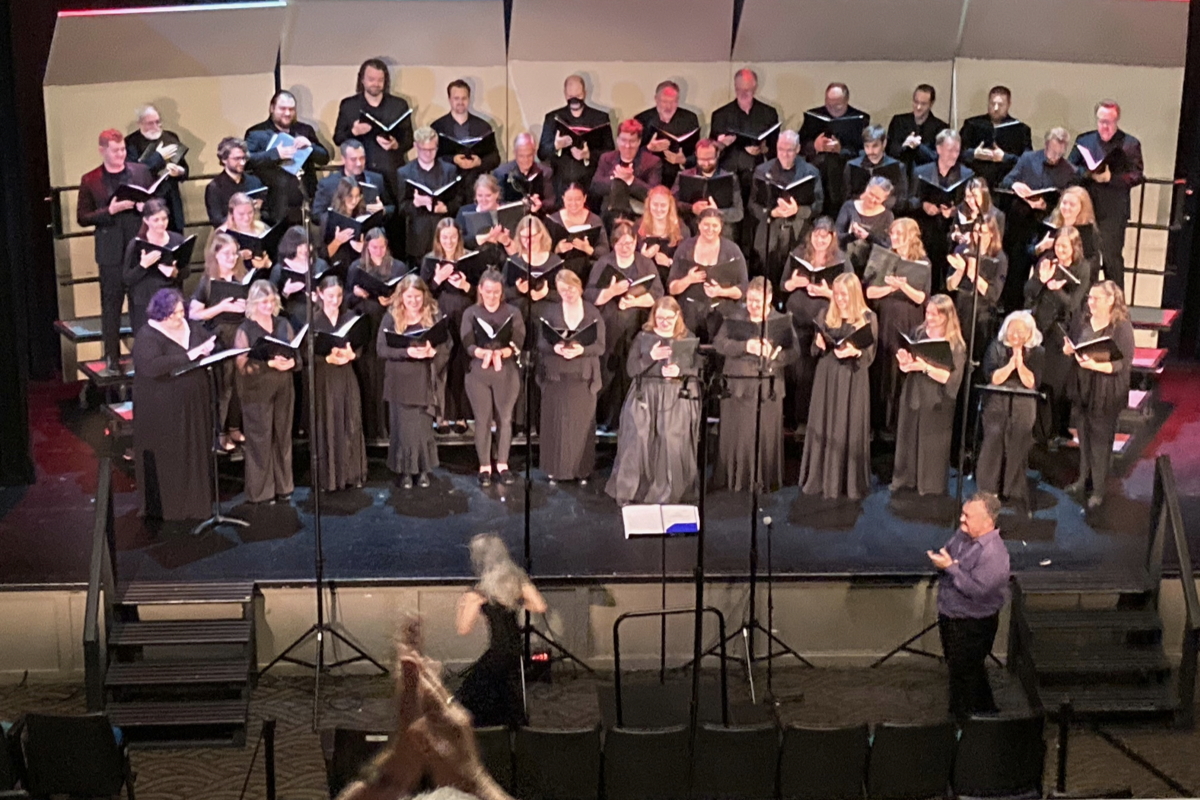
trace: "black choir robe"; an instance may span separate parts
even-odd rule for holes
[[[159,140],[149,140],[138,129],[126,136],[127,159],[145,164],[155,176],[162,174],[166,168],[166,162],[156,150],[159,145],[181,144],[178,134],[164,129]],[[177,162],[184,172],[178,177],[168,177],[161,189],[161,197],[167,202],[169,217],[169,229],[182,234],[185,220],[183,204],[180,187],[189,176],[190,170],[185,156]],[[150,155],[146,155],[147,151],[153,151]]]
[[[501,186],[502,203],[508,203],[526,199],[518,188],[517,177],[529,181],[532,185],[532,193],[538,196],[542,203],[538,213],[543,217],[557,210],[557,198],[554,187],[553,170],[549,164],[535,161],[528,173],[522,171],[516,161],[512,160],[501,165],[492,173]]]
[[[830,207],[838,207],[849,198],[844,193],[843,176],[846,163],[860,154],[862,147],[861,131],[870,125],[870,114],[849,105],[842,117],[862,116],[859,136],[849,141],[839,141],[841,148],[837,153],[818,153],[815,149],[815,141],[824,130],[823,124],[806,115],[810,112],[824,116],[831,116],[827,108],[822,105],[808,110],[799,132],[801,148],[805,156],[820,172],[826,197]]]
[[[736,239],[739,225],[745,217],[745,204],[742,192],[734,192],[732,206],[718,209],[724,221],[723,236],[729,239]],[[678,176],[671,190],[677,204],[677,212],[681,220],[693,230],[698,230],[698,219],[692,212],[690,205],[680,202],[680,182]],[[698,168],[691,168],[681,171],[678,175],[702,176]],[[731,173],[719,167],[713,174],[702,177],[712,178]]]
[[[751,192],[749,208],[756,221],[754,240],[755,263],[759,272],[767,276],[778,292],[781,276],[790,251],[801,243],[810,220],[822,214],[825,206],[824,193],[818,170],[802,158],[797,157],[791,169],[784,169],[778,159],[774,158],[759,165],[754,172],[755,182],[769,180],[778,184],[787,185],[806,176],[813,176],[814,203],[808,206],[802,205],[794,216],[785,218],[770,217],[771,208],[766,208],[757,201],[757,189]]]
[[[1086,259],[1082,263],[1066,266],[1079,280],[1079,284],[1068,281],[1059,290],[1051,290],[1047,284],[1042,282],[1035,265],[1024,287],[1025,308],[1031,310],[1039,331],[1043,334],[1045,360],[1040,389],[1046,393],[1046,401],[1039,406],[1038,437],[1044,441],[1067,434],[1069,410],[1066,388],[1074,360],[1062,352],[1063,340],[1063,328],[1071,329],[1081,315],[1089,291],[1094,279],[1093,264]],[[1053,253],[1049,252],[1038,261],[1054,259]]]
[[[778,110],[754,98],[749,112],[743,111],[736,99],[713,111],[710,126],[710,138],[715,139],[721,135],[737,133],[759,134],[780,122]],[[775,130],[761,142],[767,146],[764,154],[753,156],[746,152],[743,144],[737,143],[721,149],[719,162],[720,168],[729,171],[737,176],[745,201],[750,190],[754,170],[760,163],[775,157],[779,131]]]
[[[257,175],[268,188],[268,193],[261,210],[263,220],[273,224],[283,221],[299,222],[301,209],[305,197],[313,198],[317,184],[317,167],[329,164],[330,154],[311,125],[295,120],[287,130],[280,130],[270,118],[247,129],[244,137],[247,144],[247,169]],[[276,133],[286,133],[294,137],[306,137],[314,149],[305,162],[300,179],[283,169],[277,148],[268,146]]]
[[[488,145],[480,148],[476,153],[481,159],[481,164],[477,167],[467,170],[460,169],[451,159],[444,159],[454,167],[461,180],[462,203],[474,203],[474,187],[476,179],[481,175],[492,173],[502,163],[495,135],[493,135]],[[448,113],[431,122],[431,126],[440,136],[458,140],[469,138],[482,137],[489,133],[495,133],[492,125],[477,115],[469,113],[466,122],[461,125]]]
[[[812,346],[817,329],[817,321],[824,318],[828,308],[829,298],[810,295],[805,287],[786,294],[783,308],[792,315],[794,332],[797,344],[797,359],[789,365],[787,372],[788,388],[787,392],[788,402],[785,419],[792,428],[807,425],[814,377],[818,359]],[[795,259],[788,257],[780,285],[785,285],[792,277],[795,270],[805,270]],[[830,267],[840,264],[843,272],[854,272],[844,253],[839,250],[831,260]],[[805,249],[802,244],[791,253],[798,258],[805,258]]]
[[[871,248],[876,245],[891,249],[890,227],[895,218],[893,212],[885,207],[880,213],[873,216],[864,216],[858,209],[856,200],[847,200],[841,207],[835,221],[835,226],[839,247],[846,252],[847,258],[857,275],[862,279],[868,261]],[[851,230],[851,223],[857,223],[868,231],[867,239],[859,239]]]
[[[553,346],[539,324],[537,339],[538,354],[536,372],[541,394],[539,468],[553,479],[587,479],[595,466],[595,402],[602,383],[600,361],[606,347],[606,333],[603,318],[595,307],[585,301],[579,328],[592,324],[597,326],[596,342],[584,347],[582,355],[568,361],[553,351]],[[541,315],[551,325],[559,330],[567,328],[562,303],[549,303],[542,306]]]
[[[600,227],[600,231],[596,242],[593,246],[593,252],[590,256],[578,249],[573,248],[558,255],[563,263],[563,268],[571,270],[585,283],[595,262],[610,252],[610,245],[603,221],[597,214],[589,212],[586,223],[589,227]],[[559,226],[566,227],[560,210],[548,218]],[[555,235],[559,229],[549,225],[555,248],[564,237]],[[551,295],[556,295],[556,290],[553,285],[553,280],[551,276]],[[523,255],[518,251],[518,256]]]
[[[894,158],[886,154],[882,156],[879,162],[870,162],[865,153],[847,161],[843,171],[843,196],[847,199],[857,199],[858,194],[852,191],[852,167],[857,166],[865,169],[878,168],[894,163],[901,163]],[[903,211],[908,192],[908,175],[906,169],[901,169],[899,181],[894,183],[892,192],[885,202],[885,207],[893,211],[899,201]]]
[[[695,148],[702,134],[698,117],[694,112],[681,107],[677,108],[669,121],[663,121],[659,115],[656,107],[652,107],[638,114],[635,118],[643,127],[641,146],[643,150],[656,135],[656,130],[663,131],[674,136],[682,136],[693,131],[696,133],[679,144],[679,151],[684,155],[686,160],[682,167],[668,162],[661,153],[650,153],[661,161],[662,177],[662,184],[672,186],[678,174],[682,169],[695,167]],[[660,135],[658,138],[667,138]]]
[[[235,181],[229,173],[223,170],[205,186],[205,207],[209,222],[215,228],[222,226],[227,220],[229,213],[229,202],[233,195],[240,192],[247,192],[264,187],[263,183],[257,176],[244,172],[240,181]],[[266,195],[259,195],[254,199],[261,199],[266,206]]]
[[[721,318],[730,313],[742,303],[749,283],[748,267],[740,248],[732,240],[721,238],[717,262],[700,266],[714,266],[719,263],[734,262],[738,271],[738,286],[743,294],[743,300],[734,300],[727,298],[708,298],[702,283],[691,284],[676,298],[682,310],[686,326],[704,341],[710,342],[719,329]],[[686,276],[693,266],[697,265],[694,259],[695,250],[699,237],[695,236],[683,241],[678,245],[668,277],[667,286],[669,292],[669,284]]]
[[[413,148],[413,132],[412,115],[410,115],[393,130],[391,135],[398,142],[398,147],[392,150],[384,150],[375,139],[378,134],[374,129],[363,137],[355,137],[352,133],[353,124],[359,120],[364,111],[385,124],[397,119],[409,111],[409,104],[403,98],[393,95],[385,95],[378,106],[372,106],[362,92],[340,100],[333,138],[337,147],[350,138],[357,138],[363,145],[368,169],[392,180],[397,170],[406,163],[408,152]]]
[[[905,163],[910,179],[914,169],[918,166],[935,161],[937,157],[935,146],[937,134],[948,127],[947,123],[930,113],[923,122],[917,123],[912,112],[894,115],[888,124],[886,155]],[[904,147],[904,142],[912,132],[917,132],[921,139],[921,144],[914,148]]]
[[[151,299],[158,290],[165,288],[174,288],[182,291],[183,284],[190,272],[190,267],[187,263],[176,264],[177,272],[174,277],[168,279],[159,268],[162,261],[144,269],[139,262],[144,250],[136,238],[127,245],[124,266],[123,280],[129,295],[129,309],[132,333],[136,334],[147,321],[146,309]],[[173,231],[168,231],[167,247],[176,247],[185,240],[182,235]]]
[[[947,218],[939,214],[932,216],[925,213],[919,194],[920,182],[924,179],[943,187],[950,186],[962,180],[967,180],[974,176],[972,169],[957,163],[944,175],[940,172],[937,161],[916,168],[909,188],[908,211],[917,220],[921,230],[922,241],[931,264],[933,279],[933,291],[938,292],[944,287],[947,270],[948,238],[953,222],[953,217]]]
[[[1131,190],[1145,181],[1141,143],[1139,139],[1119,129],[1110,142],[1103,142],[1096,131],[1090,131],[1079,135],[1068,157],[1071,164],[1081,170],[1082,180],[1092,198],[1097,220],[1102,223],[1111,220],[1128,221],[1131,212],[1130,199]],[[1079,147],[1086,147],[1094,156],[1102,154],[1106,157],[1115,150],[1121,150],[1121,155],[1113,157],[1111,169],[1112,179],[1107,183],[1097,183],[1085,172],[1086,164],[1078,151]]]
[[[570,183],[579,183],[587,190],[596,171],[601,154],[615,149],[610,117],[608,113],[584,104],[578,115],[573,115],[569,106],[564,106],[549,112],[544,117],[538,149],[538,159],[552,167],[555,192],[559,198]],[[601,129],[598,146],[591,148],[587,163],[576,160],[572,155],[569,148],[559,151],[555,149],[555,140],[558,130],[555,117],[570,125],[575,126]]]
[[[361,345],[353,348],[357,358],[349,364],[339,365],[328,363],[324,356],[316,355],[315,370],[316,395],[320,397],[317,439],[322,462],[322,489],[334,491],[359,485],[365,482],[367,475],[367,462],[363,428],[361,396],[353,365],[364,349]],[[340,310],[336,319],[331,321],[319,304],[313,310],[312,332],[324,331],[331,333],[357,315],[344,309]],[[365,342],[364,331],[356,326],[366,326],[367,320],[360,320],[351,331],[350,342]]]
[[[444,217],[455,217],[461,205],[461,196],[453,187],[434,199],[434,206],[440,201],[446,205],[446,212],[441,214],[413,205],[415,187],[407,181],[414,181],[434,191],[456,180],[458,168],[437,159],[429,170],[424,169],[418,161],[410,162],[396,171],[397,196],[399,200],[398,211],[405,221],[405,253],[414,264],[432,249],[437,223]]]
[[[1025,122],[1017,122],[1016,127],[1019,132],[1021,147],[1019,152],[1005,152],[1002,161],[998,162],[976,159],[975,149],[985,144],[985,134],[994,125],[988,114],[968,118],[963,124],[960,131],[962,142],[961,159],[963,163],[969,165],[973,172],[986,180],[990,189],[997,187],[1005,176],[1014,168],[1020,156],[1033,148],[1030,128]],[[1001,123],[1014,122],[1015,118],[1008,114]]]

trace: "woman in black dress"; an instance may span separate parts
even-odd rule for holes
[[[250,503],[290,501],[294,486],[292,468],[292,429],[294,409],[294,387],[291,372],[300,368],[300,359],[276,355],[265,361],[244,354],[237,357],[239,395],[241,399],[245,437],[245,495]],[[257,280],[251,285],[246,304],[246,318],[239,327],[234,342],[234,348],[250,348],[265,335],[282,341],[290,341],[295,334],[289,322],[280,316],[281,304],[276,288],[268,280]]]
[[[541,389],[539,464],[552,484],[560,480],[578,480],[585,485],[594,467],[595,453],[595,420],[596,398],[601,386],[600,361],[606,346],[605,324],[598,310],[584,300],[582,283],[574,272],[561,268],[554,277],[561,302],[544,305],[541,310],[542,323],[538,335],[538,383]],[[574,340],[569,344],[554,341],[546,329],[547,325],[558,331],[578,332],[595,325],[594,341],[586,345]]]
[[[691,236],[691,232],[685,224],[680,221],[676,201],[668,186],[657,186],[651,188],[646,197],[644,213],[638,227],[638,247],[641,254],[654,262],[659,272],[660,279],[665,287],[675,252],[680,243]]]
[[[464,384],[469,358],[464,351],[459,334],[463,313],[472,303],[472,287],[468,277],[456,268],[455,262],[465,255],[462,233],[451,218],[445,218],[436,225],[432,251],[423,260],[420,274],[436,300],[440,313],[449,319],[452,333],[450,358],[447,369],[442,406],[442,416],[435,427],[436,432],[453,432],[463,434],[468,431],[467,420],[471,410]]]
[[[514,410],[520,393],[521,375],[516,358],[526,338],[524,320],[519,310],[505,302],[503,277],[498,271],[488,270],[481,275],[477,287],[478,302],[464,310],[459,334],[470,363],[464,387],[472,407],[475,424],[474,438],[479,467],[479,483],[485,488],[491,485],[493,477],[493,442],[492,425],[496,427],[495,464],[495,478],[505,485],[512,484],[515,479],[508,463],[512,439]],[[490,327],[493,339],[480,339],[476,329],[483,326],[484,335]],[[511,319],[510,335],[499,335]]]
[[[782,376],[783,368],[795,358],[796,349],[791,320],[782,326],[773,321],[787,318],[772,308],[772,291],[765,277],[759,276],[749,281],[744,308],[729,314],[727,321],[739,320],[762,326],[765,320],[768,327],[766,338],[760,338],[758,331],[748,338],[731,335],[727,325],[723,325],[714,342],[714,347],[724,358],[723,374],[726,378],[726,391],[720,402],[720,421],[717,462],[714,477],[717,484],[733,491],[749,491],[755,484],[755,437],[758,399],[761,394],[761,422],[758,446],[757,480],[761,491],[770,492],[780,488],[783,480],[783,413],[785,386]]]
[[[562,195],[562,208],[548,218],[554,225],[555,253],[561,257],[566,269],[573,272],[582,280],[587,278],[595,261],[610,251],[609,243],[601,217],[589,211],[586,205],[586,190],[576,182],[566,187]],[[594,245],[585,238],[570,238],[566,232],[579,226],[599,227]]]
[[[392,304],[398,300],[398,292],[394,290],[390,294],[379,295],[368,289],[374,286],[361,276],[363,272],[385,283],[405,275],[408,271],[404,262],[392,257],[384,229],[376,228],[367,232],[363,256],[351,266],[347,280],[347,305],[350,310],[364,315],[365,319],[358,324],[365,327],[357,333],[365,344],[353,364],[360,390],[364,436],[368,443],[377,444],[388,441],[388,416],[383,397],[385,365],[375,349],[378,331]]]
[[[701,212],[697,219],[698,234],[682,242],[677,249],[668,278],[668,293],[676,298],[683,310],[685,325],[704,341],[711,341],[718,331],[722,317],[739,306],[747,286],[749,277],[744,255],[736,243],[722,235],[724,220],[719,209],[709,208]],[[731,264],[736,278],[729,286],[708,277],[707,268],[727,264]]]
[[[1090,274],[1098,274],[1102,261],[1102,247],[1096,227],[1096,216],[1091,198],[1086,189],[1079,186],[1070,186],[1063,190],[1057,205],[1043,224],[1048,230],[1036,237],[1031,247],[1031,256],[1035,261],[1044,255],[1053,251],[1057,234],[1066,227],[1073,227],[1078,231],[1083,245],[1083,256],[1089,263]]]
[[[515,727],[527,724],[521,673],[522,638],[517,616],[520,610],[543,615],[547,609],[546,602],[524,571],[513,562],[502,540],[496,534],[479,534],[472,538],[469,548],[473,570],[478,578],[476,585],[461,596],[457,606],[456,629],[460,636],[470,634],[481,616],[488,622],[489,647],[469,669],[456,697],[471,714],[476,727],[499,726]]]
[[[977,176],[969,179],[964,189],[963,201],[959,206],[951,224],[949,236],[949,249],[953,252],[956,246],[970,243],[971,231],[976,228],[980,219],[994,221],[1001,240],[1003,239],[1005,228],[1005,213],[994,205],[991,193],[985,178]]]
[[[451,347],[449,339],[436,346],[427,341],[420,345],[403,348],[392,347],[387,340],[388,332],[411,333],[430,328],[442,317],[426,284],[417,275],[408,275],[400,281],[396,294],[398,298],[382,322],[377,335],[376,348],[386,367],[383,396],[389,406],[390,438],[387,467],[397,474],[400,488],[411,489],[417,476],[416,484],[423,488],[430,486],[430,471],[439,465],[433,422],[440,416],[444,394],[443,385]]]
[[[161,247],[176,248],[185,240],[182,235],[168,229],[169,217],[166,201],[154,197],[144,203],[142,211],[143,224],[137,238],[130,241],[126,248],[123,275],[123,280],[129,294],[129,311],[132,331],[135,336],[147,320],[147,305],[159,290],[169,288],[180,290],[190,271],[189,263],[164,262],[162,251],[146,246],[147,242]]]
[[[1002,248],[1002,236],[995,217],[986,217],[981,223],[967,232],[967,240],[954,245],[947,259],[950,272],[945,281],[947,292],[953,294],[960,328],[966,338],[970,336],[972,313],[975,319],[975,358],[980,358],[994,334],[999,303],[1007,279],[1008,259]]]
[[[542,302],[555,303],[559,300],[555,286],[555,271],[561,268],[565,261],[555,254],[552,237],[542,220],[532,215],[527,215],[520,220],[517,226],[517,234],[507,248],[509,256],[506,268],[509,287],[505,290],[508,300],[521,308],[524,314],[526,297],[532,301],[536,314],[537,304]],[[530,273],[536,273],[542,277],[533,281],[532,292],[529,277]],[[527,328],[527,334],[531,336],[536,332],[531,328]]]
[[[975,473],[978,489],[1022,504],[1027,514],[1030,510],[1026,475],[1038,400],[1037,396],[988,392],[984,400],[982,414],[983,439],[979,451]],[[1035,391],[1041,381],[1044,358],[1041,333],[1037,329],[1033,316],[1027,311],[1018,311],[1008,315],[984,356],[983,379],[989,385],[1027,391]]]
[[[806,427],[812,394],[813,382],[818,359],[813,350],[813,340],[817,330],[817,321],[828,312],[832,278],[821,277],[826,269],[838,274],[853,271],[838,245],[833,218],[823,215],[815,220],[807,233],[806,241],[793,251],[784,269],[782,287],[786,297],[783,308],[791,314],[796,338],[796,358],[786,367],[788,404],[785,408],[785,426],[799,431]]]
[[[214,284],[220,282],[244,283],[246,271],[235,239],[226,233],[214,233],[209,238],[205,253],[205,273],[188,303],[188,316],[190,320],[203,322],[208,331],[217,335],[217,350],[232,349],[237,331],[245,317],[246,300],[227,297],[213,302],[211,289]],[[219,414],[222,432],[219,445],[225,451],[232,451],[246,439],[241,431],[242,418],[240,398],[237,391],[236,366],[233,361],[226,360],[217,369]]]
[[[616,430],[622,415],[622,406],[630,385],[626,370],[632,341],[649,317],[649,310],[663,294],[663,287],[654,263],[637,251],[636,228],[632,222],[622,220],[614,224],[612,233],[613,251],[598,259],[593,267],[585,288],[584,299],[598,308],[605,323],[606,349],[601,363],[603,387],[597,401],[597,421],[601,430]]]
[[[1067,490],[1082,494],[1091,485],[1088,508],[1095,508],[1103,503],[1113,443],[1121,410],[1127,405],[1135,343],[1133,329],[1122,290],[1112,281],[1106,280],[1091,286],[1087,296],[1087,313],[1072,327],[1072,341],[1082,344],[1104,337],[1110,337],[1120,354],[1120,358],[1098,359],[1075,351],[1070,342],[1063,342],[1063,352],[1075,361],[1069,380],[1068,388],[1079,438],[1080,478]]]
[[[364,247],[364,242],[362,236],[357,236],[355,227],[338,227],[336,219],[331,214],[326,216],[323,231],[323,242],[325,246],[327,259],[333,271],[340,276],[345,276],[351,263],[358,259]],[[340,179],[336,187],[328,210],[355,219],[367,213],[361,187],[353,177],[347,176]]]
[[[306,275],[310,265],[310,258],[308,238],[303,227],[295,225],[287,230],[280,241],[277,252],[278,258],[270,273],[270,279],[280,293],[284,314],[296,329],[306,323],[307,307],[305,300]],[[317,258],[313,266],[313,288],[330,269],[326,260]]]
[[[923,496],[946,494],[957,397],[962,380],[966,351],[953,301],[947,295],[934,295],[926,302],[923,323],[909,332],[913,340],[944,339],[950,344],[951,363],[930,362],[902,347],[894,355],[900,370],[904,375],[900,399],[893,477],[890,490],[915,489]]]
[[[924,303],[931,290],[931,282],[928,259],[921,239],[919,225],[910,218],[902,218],[893,222],[889,229],[892,250],[903,259],[924,264],[927,268],[919,284],[911,284],[904,276],[884,276],[882,286],[868,285],[865,290],[866,299],[876,315],[879,333],[878,357],[872,364],[873,397],[872,402],[872,429],[878,433],[886,433],[890,438],[896,432],[901,384],[899,364],[894,356],[903,345],[902,332],[909,332],[919,325],[924,317]],[[872,282],[872,275],[868,274],[865,282]]]
[[[696,491],[699,408],[698,398],[684,395],[685,383],[695,375],[683,373],[681,365],[673,362],[671,342],[689,338],[678,303],[671,297],[661,297],[652,307],[650,317],[633,340],[625,367],[632,381],[623,407],[615,461],[604,491],[622,506],[631,503],[679,503]]]
[[[176,288],[162,288],[153,295],[146,310],[148,322],[135,336],[133,348],[134,388],[133,446],[140,515],[148,518],[170,520],[207,518],[211,508],[210,452],[213,434],[210,390],[205,369],[196,369],[175,377],[172,372],[212,353],[217,339],[197,322],[189,323],[185,317],[183,297]]]
[[[839,211],[835,225],[838,235],[839,245],[845,252],[857,276],[863,276],[872,246],[877,245],[884,248],[891,248],[889,229],[895,218],[893,212],[886,207],[886,203],[893,191],[893,185],[888,179],[881,176],[873,176],[859,198],[845,202]]]
[[[367,476],[367,462],[362,423],[362,407],[359,388],[351,363],[357,359],[356,349],[348,342],[344,347],[333,347],[327,355],[316,354],[315,379],[320,429],[318,433],[319,453],[323,463],[322,488],[329,491],[361,487]],[[318,302],[314,308],[312,334],[321,331],[332,333],[358,315],[342,309],[343,290],[339,280],[334,274],[323,278],[317,288]],[[363,332],[352,328],[348,337],[349,341],[359,340]],[[363,320],[354,325],[366,325]]]
[[[512,235],[501,225],[482,222],[483,218],[473,218],[471,215],[483,212],[495,212],[500,206],[501,190],[497,180],[492,174],[483,174],[476,179],[473,189],[475,203],[461,207],[455,219],[455,223],[462,233],[462,237],[469,247],[479,252],[484,265],[496,269],[501,269],[507,258],[507,250],[512,242]]]
[[[1074,327],[1093,280],[1092,263],[1085,256],[1081,237],[1075,228],[1065,227],[1058,231],[1052,251],[1042,255],[1026,284],[1024,292],[1026,308],[1030,310],[1044,342],[1045,360],[1041,389],[1046,395],[1046,400],[1039,408],[1035,435],[1053,450],[1070,440],[1068,428],[1070,407],[1066,389],[1068,379],[1074,367],[1074,360],[1063,352],[1064,331]]]
[[[869,369],[875,355],[878,327],[875,315],[867,308],[859,280],[854,274],[842,274],[834,280],[829,308],[814,341],[814,352],[820,357],[815,376],[800,474],[800,487],[806,495],[820,494],[829,499],[844,497],[860,500],[870,489],[870,402]],[[870,327],[872,342],[862,350],[849,343],[836,347],[827,339],[842,341],[864,327]]]
[[[260,219],[255,201],[241,191],[231,196],[228,205],[228,216],[222,225],[217,228],[217,232],[228,232],[232,231],[261,237],[269,230],[269,226]],[[248,270],[252,269],[259,272],[255,277],[265,277],[272,264],[272,260],[269,254],[265,252],[254,258],[250,249],[242,249],[239,253]]]

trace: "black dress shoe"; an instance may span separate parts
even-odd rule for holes
[[[458,421],[453,424],[452,429],[456,434],[466,434],[469,428],[465,421]]]
[[[408,474],[405,474],[399,477],[399,487],[406,490],[411,490],[413,487],[413,480],[412,476]]]
[[[505,485],[512,485],[516,479],[513,473],[509,469],[499,470],[497,477],[500,482]]]
[[[429,473],[425,472],[421,472],[419,476],[417,482],[418,487],[423,488],[427,488],[431,485],[431,481]]]
[[[480,471],[478,474],[479,485],[484,488],[489,488],[492,484],[492,476],[490,471]]]

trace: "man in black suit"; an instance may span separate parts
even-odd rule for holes
[[[183,146],[179,137],[175,132],[163,129],[160,112],[152,105],[145,105],[138,110],[138,129],[127,135],[125,139],[127,158],[146,165],[153,175],[161,175],[165,171],[168,176],[159,195],[168,203],[169,229],[179,233],[183,232],[184,220],[183,203],[180,188],[181,183],[187,179],[189,170],[185,155],[178,155]]]
[[[548,215],[557,209],[552,170],[548,164],[538,162],[536,157],[537,143],[531,133],[521,132],[515,138],[513,144],[513,160],[500,165],[493,174],[501,186],[503,203],[525,200],[530,213]]]
[[[649,190],[662,182],[662,164],[657,157],[641,148],[643,125],[635,119],[627,119],[619,124],[616,150],[601,154],[591,188],[598,207],[602,209],[605,219],[610,223],[617,219],[638,219],[644,211],[644,201]]]
[[[247,162],[247,147],[245,141],[236,137],[225,137],[218,143],[217,156],[224,170],[209,182],[205,189],[205,203],[207,215],[211,225],[216,228],[225,223],[229,212],[228,205],[231,197],[237,193],[250,193],[265,188],[263,183],[256,176],[245,174],[245,166]],[[256,207],[261,208],[266,192],[252,194]]]
[[[355,139],[347,139],[340,146],[343,159],[342,169],[331,172],[319,181],[313,201],[312,215],[322,229],[338,184],[343,177],[352,177],[357,181],[363,193],[363,199],[368,213],[374,213],[381,210],[390,216],[395,210],[390,191],[381,175],[366,168],[366,160],[365,149],[362,143]]]
[[[94,227],[94,252],[99,271],[101,302],[101,326],[104,355],[110,370],[117,371],[120,351],[120,317],[126,294],[122,275],[125,250],[141,228],[140,203],[130,200],[117,200],[114,195],[124,183],[148,188],[152,183],[151,173],[145,165],[127,161],[124,134],[114,129],[102,131],[99,137],[99,152],[102,159],[101,165],[81,177],[77,205],[77,223],[83,227]]]
[[[320,141],[313,127],[296,119],[296,98],[284,89],[272,96],[269,119],[248,129],[245,136],[248,148],[248,167],[268,188],[268,198],[263,207],[262,217],[271,224],[286,221],[290,224],[298,224],[302,217],[302,208],[305,197],[312,198],[315,193],[317,181],[315,169],[328,163],[330,159],[329,152]],[[311,151],[304,162],[299,177],[288,170],[296,157],[307,149]],[[282,145],[272,141],[277,134],[286,134],[294,138],[294,144]]]
[[[850,92],[846,84],[834,82],[827,86],[824,105],[808,109],[799,132],[802,149],[806,157],[820,172],[825,193],[825,204],[831,215],[836,215],[847,198],[844,193],[844,175],[846,164],[861,153],[863,145],[862,131],[870,126],[870,114],[849,105]],[[818,116],[835,120],[845,118],[856,119],[856,133],[847,132],[841,140],[829,134],[827,126]]]
[[[465,205],[474,201],[474,184],[479,175],[492,172],[500,165],[501,161],[493,126],[470,111],[471,88],[464,80],[456,79],[447,86],[447,93],[450,109],[449,113],[433,121],[430,126],[438,133],[445,159],[449,160],[458,170],[463,192],[462,201]],[[472,154],[452,153],[453,143],[480,138]]]
[[[948,126],[946,122],[936,117],[932,112],[932,106],[936,100],[936,89],[930,84],[919,84],[912,94],[912,112],[894,115],[887,129],[887,154],[906,165],[906,177],[911,180],[913,171],[916,167],[936,160],[935,141],[937,134]]]
[[[1033,148],[1030,127],[1010,115],[1011,92],[1006,86],[998,85],[989,90],[987,113],[969,118],[964,123],[960,131],[962,142],[962,159],[975,173],[987,180],[989,188],[994,190],[1015,166],[1019,157]]]
[[[390,180],[397,169],[405,164],[408,151],[413,147],[413,130],[411,109],[404,99],[391,94],[390,73],[386,64],[379,58],[370,58],[360,66],[356,83],[355,94],[340,101],[334,134],[334,143],[339,146],[348,139],[355,138],[363,144],[366,155],[367,169],[385,176]],[[388,126],[398,122],[390,132],[385,132],[367,118],[371,117]]]
[[[643,127],[641,147],[662,160],[662,185],[673,186],[678,173],[683,169],[695,166],[695,149],[700,137],[700,125],[697,115],[692,111],[679,107],[680,90],[678,84],[669,79],[658,84],[655,93],[655,106],[639,113],[635,118]]]
[[[564,94],[566,105],[547,113],[544,118],[538,150],[538,158],[552,166],[556,195],[560,197],[570,183],[579,183],[586,192],[596,171],[600,155],[615,148],[609,115],[586,104],[586,86],[581,75],[571,75],[564,81]],[[560,131],[556,119],[574,128],[599,130],[593,134],[595,147],[586,142],[580,147],[573,146],[573,139]]]
[[[1141,141],[1119,128],[1121,106],[1112,100],[1103,100],[1095,107],[1096,129],[1079,135],[1069,158],[1084,174],[1084,183],[1093,201],[1100,238],[1105,278],[1113,281],[1124,290],[1124,258],[1125,231],[1131,212],[1130,195],[1132,189],[1145,181]],[[1103,159],[1097,170],[1089,170],[1081,152],[1085,148],[1093,159]]]

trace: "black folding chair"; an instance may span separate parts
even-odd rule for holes
[[[779,731],[773,724],[752,726],[728,727],[706,723],[701,726],[696,735],[691,797],[697,800],[773,800],[776,796],[779,756]]]
[[[25,766],[25,789],[33,796],[66,795],[72,797],[112,797],[120,794],[123,787],[129,800],[134,800],[134,776],[126,747],[117,741],[117,736],[107,716],[102,713],[80,715],[26,714],[19,726],[20,747]]]
[[[1041,797],[1046,749],[1044,734],[1044,718],[1040,715],[1013,718],[971,717],[963,725],[955,759],[952,784],[957,795],[973,797]]]
[[[684,800],[688,799],[689,769],[689,734],[686,726],[658,729],[629,729],[613,728],[606,731],[604,746],[604,783],[606,800]]]
[[[479,753],[484,766],[492,777],[506,792],[513,793],[514,756],[510,729],[503,726],[475,728],[475,734]]]
[[[378,752],[386,746],[389,736],[384,732],[339,727],[334,729],[332,755],[326,763],[327,781],[331,797],[336,797],[346,786],[357,778],[364,765]]]
[[[926,725],[906,725],[883,723],[875,727],[868,767],[868,796],[874,800],[919,800],[945,797],[948,789],[953,762],[957,733],[956,727],[952,721]]]
[[[600,794],[601,742],[599,725],[593,728],[569,730],[553,730],[524,727],[517,729],[514,741],[514,787],[520,800],[597,800]]]
[[[784,800],[863,800],[870,743],[868,725],[862,725],[832,728],[789,726],[784,729],[780,760],[780,797]]]
[[[23,773],[15,740],[8,735],[8,731],[4,730],[0,735],[0,800],[23,800],[29,796],[25,791],[16,788],[18,783],[21,779]]]

